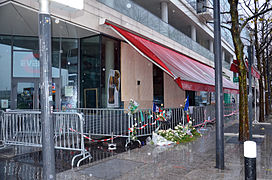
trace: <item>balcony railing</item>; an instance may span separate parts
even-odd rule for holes
[[[212,61],[214,61],[214,54],[184,34],[170,25],[166,23],[159,18],[140,6],[136,4],[130,0],[96,0],[101,3],[102,3],[119,12],[127,16],[159,33],[175,41],[193,51],[203,56]]]
[[[233,47],[234,47],[230,31],[226,29],[222,28],[221,29],[221,35],[223,38],[224,39]],[[186,0],[190,5],[197,12],[202,11],[198,9],[197,0]],[[223,0],[220,2],[223,4],[222,2],[224,1],[224,5],[221,5],[221,11],[229,11],[229,7],[225,5],[226,3],[228,4],[227,0]],[[203,3],[207,3],[207,5],[205,6],[212,7],[213,1],[211,0],[203,0],[201,2]],[[225,21],[225,22],[227,21],[223,19],[226,18],[228,19],[229,15],[228,14],[224,14],[222,15],[221,16],[221,22]],[[204,7],[203,11],[212,11],[212,9],[208,9]],[[211,24],[212,26],[214,25],[212,24]]]

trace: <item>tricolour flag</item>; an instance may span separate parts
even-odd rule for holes
[[[159,112],[159,108],[154,102],[153,105],[153,112],[157,112],[158,113]]]
[[[189,96],[188,94],[184,108],[184,111],[187,111],[189,107]]]

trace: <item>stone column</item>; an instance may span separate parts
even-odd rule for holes
[[[166,2],[161,2],[161,18],[164,22],[168,23],[168,3]]]
[[[223,51],[222,49],[222,62],[226,62],[225,53],[224,49]]]
[[[193,24],[191,27],[191,39],[195,41],[196,41],[197,36],[196,33],[196,28]]]
[[[213,41],[214,40],[209,40],[209,51],[211,51],[213,53],[214,52]]]

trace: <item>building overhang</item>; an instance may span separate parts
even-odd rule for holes
[[[38,36],[38,14],[39,14],[38,10],[33,7],[28,6],[14,1],[5,1],[0,4],[0,25],[1,23],[0,34],[3,35],[8,35],[29,36]],[[85,27],[79,25],[64,19],[51,15],[52,29],[52,37],[75,38],[79,38],[91,36],[100,33],[96,31],[89,28]]]

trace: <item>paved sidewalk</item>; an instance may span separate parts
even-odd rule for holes
[[[244,168],[243,145],[238,142],[236,136],[225,136],[225,170],[219,170],[215,168],[215,128],[213,127],[199,139],[191,143],[165,147],[156,147],[151,145],[147,145],[141,148],[135,149],[104,160],[57,174],[57,179],[64,179],[68,180],[73,179],[91,179],[120,179],[124,180],[153,179],[163,179],[196,180],[221,180],[244,180]],[[263,130],[264,138],[257,138],[257,180],[272,180],[272,125],[255,125],[253,128],[259,129],[252,131],[258,133]],[[233,124],[225,129],[230,133],[238,133],[237,125]]]

